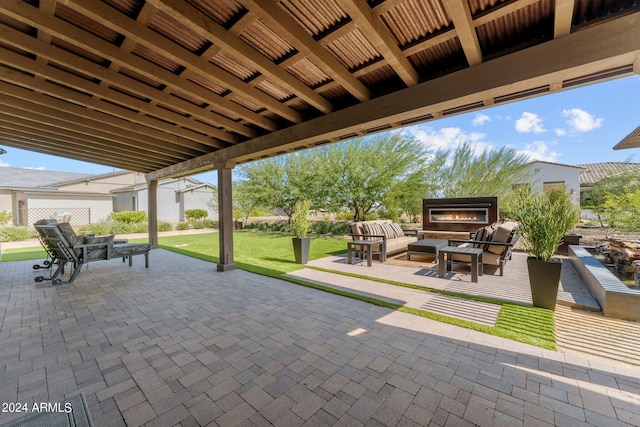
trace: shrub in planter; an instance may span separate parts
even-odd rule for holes
[[[297,264],[305,264],[308,262],[308,258],[310,247],[310,240],[307,236],[311,228],[311,221],[309,218],[309,214],[311,203],[307,200],[296,202],[295,211],[292,217],[290,226],[291,230],[294,234],[293,243],[295,259]]]
[[[178,223],[176,226],[176,230],[181,231],[188,230],[190,227],[188,223]]]
[[[573,228],[580,218],[580,211],[571,201],[567,194],[557,190],[546,193],[534,195],[527,191],[518,191],[508,205],[509,214],[520,224],[518,230],[522,237],[523,249],[530,254],[528,265],[530,284],[534,306],[551,309],[555,309],[556,302],[562,264],[560,260],[553,257],[566,234]]]

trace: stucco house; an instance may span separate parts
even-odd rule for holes
[[[0,211],[12,212],[14,225],[29,226],[39,219],[55,216],[70,217],[74,227],[98,222],[108,217],[111,212],[117,211],[134,210],[147,211],[147,184],[144,174],[127,171],[119,171],[100,175],[41,170],[0,167]],[[210,219],[217,219],[217,212],[209,206],[213,193],[213,186],[191,178],[161,180],[158,184],[158,220],[172,222],[185,221],[184,210],[197,208],[208,210]]]
[[[526,165],[529,178],[527,182],[522,182],[517,184],[530,184],[533,193],[539,193],[555,189],[562,189],[570,195],[572,201],[576,206],[580,206],[580,176],[584,169],[580,166],[576,166],[564,164],[542,161],[533,161]]]

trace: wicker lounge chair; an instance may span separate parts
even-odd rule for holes
[[[150,244],[133,244],[129,243],[113,244],[113,236],[94,237],[89,235],[81,237],[76,234],[68,223],[34,225],[41,238],[44,246],[49,249],[57,260],[58,267],[48,279],[43,276],[36,277],[36,283],[45,280],[52,280],[53,285],[73,282],[81,270],[82,266],[92,261],[107,260],[115,258],[129,259],[129,266],[132,266],[132,256],[137,255],[145,255],[145,267],[149,268],[149,258]],[[68,263],[74,264],[69,280],[65,282],[57,276],[64,273],[64,266]]]

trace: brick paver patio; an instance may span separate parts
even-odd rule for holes
[[[405,314],[239,270],[218,274],[213,264],[160,250],[153,250],[150,270],[137,261],[131,269],[118,260],[92,263],[73,284],[59,287],[33,283],[32,262],[0,263],[0,402],[55,402],[79,393],[86,395],[95,425],[184,425],[432,425],[436,426],[493,425],[640,425],[640,369],[609,364],[600,360],[554,352]],[[14,413],[0,413],[0,423],[16,417]]]

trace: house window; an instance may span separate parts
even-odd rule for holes
[[[555,182],[544,182],[543,185],[543,192],[546,193],[556,190],[558,190],[564,192],[566,191],[565,181],[557,181]]]
[[[132,211],[136,211],[137,209],[137,198],[136,196],[132,196],[132,205],[131,209]]]

